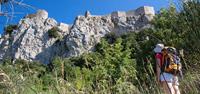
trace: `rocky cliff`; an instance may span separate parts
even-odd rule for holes
[[[102,37],[111,32],[114,32],[119,35],[128,32],[137,32],[142,29],[151,27],[150,22],[153,18],[155,14],[153,7],[144,6],[137,9],[126,12],[117,11],[107,15],[98,16],[96,15],[91,15],[89,11],[86,12],[84,16],[78,16],[75,20],[73,25],[63,24],[65,23],[59,23],[53,19],[48,17],[48,13],[44,10],[40,10],[35,14],[30,14],[25,17],[18,22],[17,28],[13,29],[13,33],[4,33],[0,38],[0,60],[7,58],[9,58],[13,60],[18,59],[23,59],[29,61],[39,61],[45,63],[49,63],[53,57],[58,56],[64,57],[77,56],[94,50],[94,46],[99,42]],[[53,28],[57,28],[56,31],[59,37],[51,37],[48,32]]]

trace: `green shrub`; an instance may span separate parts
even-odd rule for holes
[[[55,27],[51,28],[49,31],[48,29],[48,33],[49,37],[54,38],[59,38],[60,36],[58,27]]]
[[[8,25],[8,26],[4,28],[5,32],[8,34],[12,34],[13,30],[15,30],[19,27],[16,25]]]
[[[107,34],[106,34],[104,38],[108,40],[109,43],[114,43],[115,42],[118,37],[119,39],[119,37],[115,32],[111,32]]]

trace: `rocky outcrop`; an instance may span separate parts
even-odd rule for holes
[[[101,37],[110,32],[114,32],[119,35],[123,34],[127,32],[135,32],[140,31],[140,30],[145,28],[149,28],[150,26],[149,22],[153,19],[153,17],[155,14],[153,7],[149,7],[145,6],[144,7],[138,8],[138,9],[134,11],[124,12],[119,12],[121,11],[114,12],[110,15],[104,16],[95,16],[91,15],[88,11],[85,13],[90,15],[89,17],[88,15],[82,16],[78,16],[73,26],[70,31],[70,33],[66,40],[66,43],[69,49],[68,56],[76,56],[81,54],[87,52],[93,51],[95,44],[97,44],[100,40]]]
[[[39,61],[45,63],[49,63],[53,57],[58,56],[68,57],[73,56],[77,56],[94,50],[94,46],[100,41],[100,39],[110,32],[114,32],[119,35],[128,32],[134,32],[139,31],[144,28],[149,28],[150,26],[149,22],[152,20],[155,13],[152,7],[145,6],[140,8],[126,12],[114,12],[108,15],[102,16],[98,16],[92,15],[88,10],[85,14],[85,16],[78,16],[75,20],[74,24],[72,26],[67,24],[56,22],[53,18],[48,18],[48,14],[45,10],[40,10],[35,14],[28,14],[25,18],[21,19],[18,25],[18,30],[13,30],[12,34],[4,34],[0,39],[0,60],[7,58],[16,59],[22,59],[30,61]],[[48,31],[54,27],[60,29],[57,31],[60,37],[56,38],[50,37]]]
[[[113,31],[114,27],[114,24],[113,24],[110,16],[94,16],[88,17],[80,16],[76,19],[75,23],[71,29],[71,31],[69,35],[66,40],[66,43],[69,49],[68,56],[76,56],[86,52],[92,51],[93,48],[95,44],[97,44],[100,40],[100,38],[104,36],[106,34],[112,31]]]
[[[66,36],[69,32],[69,25],[61,23],[59,24],[53,19],[52,18],[48,18],[48,14],[47,12],[43,10],[40,10],[34,15],[36,15],[31,17],[27,15],[23,20],[22,18],[18,25],[18,29],[13,31],[12,35],[6,34],[5,34],[3,39],[2,40],[2,46],[0,50],[1,54],[0,55],[0,59],[6,58],[17,59],[22,59],[30,61],[37,60],[44,63],[49,63],[49,61],[53,56],[61,54],[55,49],[60,49],[61,51],[62,47],[60,46],[56,46],[58,45],[60,45],[56,42],[61,40],[57,38],[50,38],[48,35],[48,30],[49,30],[54,27],[58,27],[60,30],[60,32],[59,32],[61,36],[62,37]]]

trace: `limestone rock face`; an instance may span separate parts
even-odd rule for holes
[[[145,7],[141,7],[134,11],[124,12],[119,11],[111,13],[111,15],[107,16],[82,16],[78,16],[73,26],[70,31],[70,33],[66,40],[66,44],[69,50],[67,57],[68,56],[77,56],[83,54],[81,53],[86,53],[92,51],[94,46],[99,42],[101,37],[110,32],[114,32],[119,35],[123,34],[127,32],[136,32],[142,30],[140,29],[149,28],[152,26],[148,23],[152,20],[152,18],[155,14],[153,7],[143,6]],[[127,15],[128,13],[128,17]]]
[[[2,60],[4,56],[8,55],[8,51],[7,53],[8,50],[10,45],[8,44],[10,44],[9,40],[9,36],[7,35],[5,35],[1,37],[0,40],[0,60]]]
[[[6,34],[0,41],[2,41],[0,51],[0,59],[6,58],[17,59],[23,59],[28,61],[32,61],[34,60],[39,61],[45,63],[49,63],[50,59],[56,55],[60,54],[58,50],[58,52],[56,52],[55,48],[60,47],[62,46],[56,46],[59,45],[55,42],[60,40],[57,38],[50,38],[47,31],[54,27],[59,27],[57,22],[53,19],[52,18],[48,18],[48,14],[47,12],[43,10],[39,10],[35,15],[35,17],[30,18],[26,17],[23,19],[21,19],[18,25],[18,28],[14,34],[10,35]],[[66,25],[61,24],[60,26],[60,30],[64,32],[59,32],[62,37],[63,37],[69,33],[69,27]]]
[[[55,20],[48,17],[48,13],[44,10],[38,10],[38,12],[34,14],[29,14],[18,23],[18,30],[13,30],[12,34],[8,34],[4,33],[0,39],[0,60],[7,58],[9,58],[13,60],[18,59],[23,59],[29,61],[39,61],[43,63],[49,63],[55,56],[68,57],[81,55],[81,54],[90,52],[94,50],[94,46],[99,42],[102,37],[111,32],[113,32],[119,35],[129,32],[137,32],[145,28],[150,28],[151,26],[149,22],[152,20],[155,14],[153,7],[144,6],[135,10],[131,10],[127,12],[120,11],[114,12],[108,15],[101,16],[91,15],[88,10],[84,16],[78,16],[75,20],[73,25],[69,25],[64,23],[59,23]],[[49,30],[54,27],[56,27],[60,30],[57,31],[60,36],[57,38],[53,38],[49,37]]]
[[[44,10],[38,10],[37,15],[36,13],[37,17],[37,18],[46,19],[48,18],[48,12],[47,12]]]
[[[85,12],[85,17],[87,17],[91,16],[91,13],[88,11]]]
[[[114,27],[114,24],[113,24],[110,16],[97,16],[89,17],[79,16],[76,20],[75,24],[73,26],[69,35],[66,40],[67,47],[69,48],[68,56],[76,56],[81,54],[85,52],[89,52],[92,51],[93,47],[99,42],[101,37],[102,37],[106,34],[112,31]]]
[[[60,23],[58,26],[58,28],[61,32],[63,36],[63,33],[65,35],[69,34],[69,31],[71,27],[70,25],[64,23]]]
[[[54,19],[50,19],[40,20],[40,18],[37,18],[37,17],[33,19],[24,19],[24,24],[22,21],[23,19],[21,20],[19,24],[20,24],[19,29],[16,35],[13,36],[12,51],[12,55],[14,58],[28,60],[39,60],[43,62],[50,60],[46,58],[49,58],[51,55],[51,51],[45,51],[46,53],[42,55],[39,55],[43,53],[44,53],[44,49],[48,49],[49,47],[53,45],[53,44],[56,40],[56,39],[48,37],[48,30],[57,25],[57,23]],[[27,25],[27,28],[24,28],[25,25]]]

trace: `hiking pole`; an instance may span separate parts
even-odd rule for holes
[[[168,88],[170,92],[170,94],[172,94],[172,92],[165,78],[163,74],[162,73],[163,79],[164,77],[165,83],[166,83]]]

